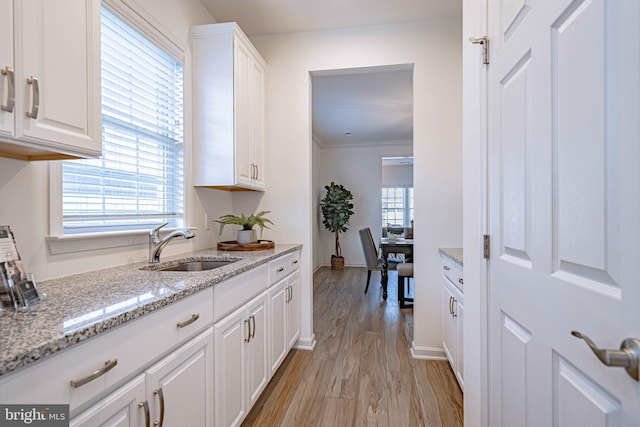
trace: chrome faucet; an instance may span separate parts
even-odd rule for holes
[[[160,260],[160,255],[165,246],[174,238],[181,236],[187,239],[195,237],[195,235],[192,231],[185,229],[174,230],[161,239],[159,233],[160,229],[169,223],[165,223],[151,230],[149,234],[149,263],[158,263]]]

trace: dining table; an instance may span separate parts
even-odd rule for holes
[[[385,301],[388,295],[387,291],[388,279],[388,262],[389,254],[404,254],[405,258],[413,260],[413,251],[414,239],[396,238],[382,237],[380,240],[379,246],[382,253],[382,259],[383,263],[382,276],[383,298]]]

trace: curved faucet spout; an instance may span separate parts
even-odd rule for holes
[[[168,243],[175,238],[180,236],[189,239],[195,237],[195,234],[191,231],[187,229],[181,229],[175,230],[166,235],[164,238],[160,239],[159,230],[163,227],[167,225],[167,222],[151,230],[149,234],[149,263],[159,263],[161,252]]]

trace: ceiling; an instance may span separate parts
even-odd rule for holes
[[[409,66],[399,67],[354,70],[339,74],[326,73],[313,75],[313,138],[321,147],[329,147],[372,144],[411,143],[413,136],[413,102],[412,71]],[[294,32],[328,30],[341,28],[418,21],[432,18],[459,17],[462,13],[462,0],[199,0],[218,22],[236,21],[248,36]]]
[[[399,66],[352,70],[347,74],[327,73],[323,75],[312,74],[312,129],[314,140],[322,147],[330,147],[398,143],[411,144],[413,137],[413,69],[409,66]]]
[[[457,0],[199,0],[218,22],[236,21],[246,34],[250,36],[290,32],[311,31],[422,20],[430,18],[455,17],[462,15],[462,0]]]

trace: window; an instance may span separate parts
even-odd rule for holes
[[[184,209],[183,160],[183,63],[103,6],[101,16],[102,116],[102,159],[64,161],[62,168],[62,216],[63,234],[147,229],[164,221],[175,227],[183,226]]]
[[[400,225],[404,227],[410,227],[413,219],[414,205],[414,192],[412,187],[382,187],[382,226],[393,225]]]

